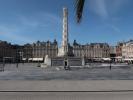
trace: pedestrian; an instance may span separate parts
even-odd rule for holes
[[[111,63],[111,59],[110,62],[110,71],[112,68]]]

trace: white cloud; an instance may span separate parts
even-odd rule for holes
[[[17,41],[20,43],[21,42],[22,43],[34,41],[32,39],[25,36],[20,35],[19,33],[19,29],[11,27],[12,26],[6,26],[0,25],[0,33],[4,33],[0,35],[2,36],[0,37],[3,37],[10,40]]]
[[[125,5],[131,2],[128,0],[113,0],[114,2],[113,1],[113,5],[112,9],[114,9],[114,11],[118,11]]]
[[[7,33],[1,32],[0,33],[1,34],[5,34]]]
[[[61,21],[62,21],[60,17],[52,14],[50,13],[42,13],[43,17],[44,18],[46,18],[47,21],[48,18],[49,21],[53,23],[53,22],[57,23],[61,23]],[[45,19],[44,19],[44,20],[45,20]]]
[[[34,37],[35,32],[44,33],[45,31],[43,30],[48,29],[49,29],[53,27],[58,28],[61,22],[61,19],[57,16],[50,13],[36,13],[35,15],[31,16],[18,15],[15,20],[14,23],[10,24],[3,24],[5,25],[0,24],[0,32],[1,36],[5,38],[8,42],[8,40],[18,41],[18,43],[27,43],[31,42],[30,43],[35,41],[39,38],[35,36]],[[32,34],[34,35],[31,35]]]
[[[115,32],[120,33],[121,32],[119,28],[113,25],[111,25],[111,27]]]
[[[121,33],[121,30],[116,26],[112,24],[106,24],[107,28],[108,27],[114,31],[118,33]]]
[[[117,14],[118,11],[122,9],[120,8],[122,8],[127,4],[129,4],[131,0],[88,0],[88,4],[90,4],[86,6],[89,6],[89,10],[100,17],[104,19],[106,19],[110,17],[112,13],[113,15]]]
[[[21,16],[23,15],[18,16],[20,20],[20,23],[24,25],[24,26],[33,27],[45,27],[43,28],[48,27],[52,25],[56,25],[55,26],[59,24],[60,24],[61,20],[59,17],[50,13],[46,13],[42,12],[41,13],[37,13],[31,16]]]
[[[34,20],[29,19],[31,18],[26,18],[25,16],[21,16],[20,18],[21,24],[27,27],[27,26],[30,27],[37,27],[39,24],[40,23]]]
[[[107,12],[105,0],[89,0],[89,7],[90,11],[91,11],[99,16],[103,18],[107,18],[108,16],[108,12]]]

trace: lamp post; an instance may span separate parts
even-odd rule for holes
[[[5,61],[5,57],[3,57],[3,65],[2,70],[4,73]]]
[[[21,62],[23,56],[23,52],[21,50],[19,53],[19,54],[20,59],[19,57],[20,61]]]
[[[110,71],[112,69],[111,62],[112,61],[111,57],[111,53],[109,53],[110,55]]]
[[[17,50],[16,62],[16,68],[18,68],[18,66],[19,60],[18,62],[19,58],[18,56],[20,56],[20,54]]]

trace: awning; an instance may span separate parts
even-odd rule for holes
[[[120,56],[114,58],[118,59],[122,59],[122,57]]]
[[[43,61],[43,58],[33,58],[33,61]]]
[[[26,58],[22,58],[22,60],[26,60]]]
[[[34,58],[30,58],[27,60],[32,60]]]
[[[133,59],[123,59],[126,61],[133,61]]]
[[[2,57],[5,59],[11,59],[15,57],[13,57]]]
[[[110,58],[101,58],[106,61],[110,61],[112,59]]]
[[[92,58],[96,60],[102,59],[100,58]]]

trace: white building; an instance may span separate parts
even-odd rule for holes
[[[94,43],[83,45],[77,43],[75,39],[73,45],[73,52],[76,57],[82,57],[83,56],[89,59],[96,59],[109,58],[110,56],[110,49],[108,44],[106,43]]]
[[[116,54],[116,46],[110,46],[110,54]]]
[[[122,57],[123,57],[125,61],[133,61],[133,40],[131,40],[123,44],[122,51]]]

